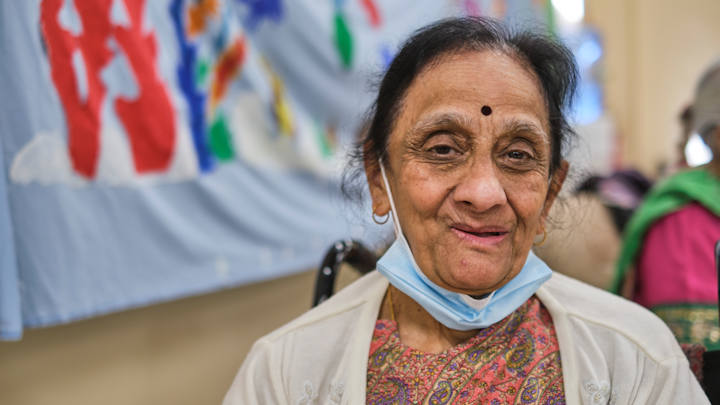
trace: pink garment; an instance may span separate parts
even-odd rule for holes
[[[400,341],[395,322],[381,319],[377,320],[370,348],[367,373],[367,405],[395,404],[400,405],[429,404],[465,405],[474,404],[565,404],[559,346],[550,314],[537,297],[533,296],[514,312],[499,322],[480,331],[466,342],[436,354],[422,352],[405,345]]]
[[[644,306],[650,308],[664,304],[701,303],[709,304],[718,302],[718,282],[713,253],[715,242],[720,239],[720,219],[698,203],[691,203],[679,210],[667,215],[652,225],[645,237],[637,262],[637,276],[634,300]]]

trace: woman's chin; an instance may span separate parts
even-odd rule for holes
[[[447,281],[445,288],[452,291],[473,296],[481,296],[492,292],[500,288],[508,282],[512,277],[506,273],[504,274],[483,274],[482,276],[474,275],[458,277],[452,277],[452,279]]]
[[[502,263],[490,260],[477,261],[461,260],[456,263],[444,274],[439,274],[439,278],[443,281],[446,286],[445,288],[456,292],[473,295],[480,295],[489,293],[501,287],[509,281],[519,271],[513,271],[511,264],[501,260]]]

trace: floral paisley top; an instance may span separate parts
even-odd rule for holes
[[[395,322],[381,319],[376,322],[369,354],[367,378],[367,404],[379,405],[402,404],[565,404],[559,348],[556,335],[550,314],[534,295],[514,312],[499,322],[482,330],[468,341],[437,354],[426,353],[411,348],[400,342]]]

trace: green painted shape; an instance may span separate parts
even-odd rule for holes
[[[324,130],[320,124],[316,124],[316,135],[322,156],[325,158],[330,158],[333,154],[332,148],[328,139],[326,130]]]
[[[350,69],[352,65],[353,53],[353,39],[348,26],[343,15],[340,13],[336,13],[334,19],[335,33],[334,38],[336,47],[338,51],[344,68],[346,69]]]
[[[205,82],[208,74],[210,70],[210,64],[205,60],[200,60],[195,67],[195,75],[194,79],[196,84],[200,85]]]
[[[545,5],[546,17],[546,21],[547,29],[551,36],[556,37],[557,35],[557,29],[555,17],[555,10],[551,0],[546,0]]]
[[[209,134],[210,139],[209,140],[210,148],[214,156],[221,161],[226,161],[234,158],[235,154],[232,142],[232,134],[229,129],[223,115],[219,114],[211,126]]]

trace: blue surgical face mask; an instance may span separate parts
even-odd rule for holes
[[[436,320],[451,329],[465,331],[487,327],[501,320],[518,308],[537,291],[540,286],[551,277],[552,272],[546,264],[530,252],[521,271],[507,283],[484,298],[476,299],[467,295],[447,290],[430,281],[417,265],[401,228],[387,178],[381,160],[380,165],[382,177],[390,201],[396,239],[385,254],[377,261],[377,270],[387,278],[390,283],[418,303]]]

